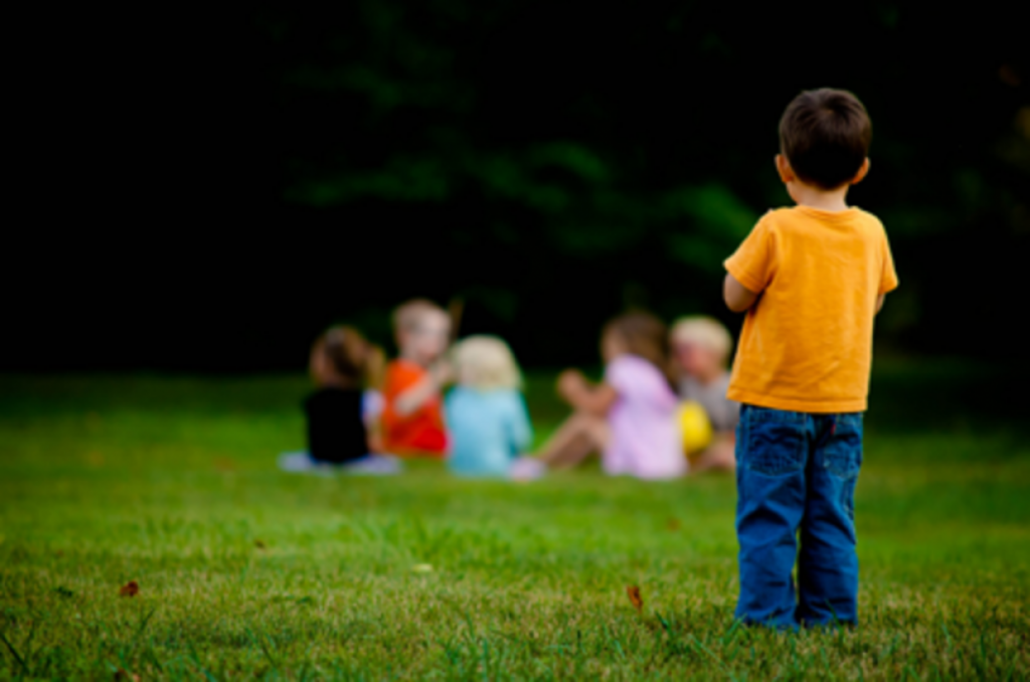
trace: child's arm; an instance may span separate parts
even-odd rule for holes
[[[418,410],[425,403],[440,392],[441,388],[450,379],[450,367],[445,363],[438,363],[428,369],[425,377],[420,381],[398,395],[394,405],[394,412],[401,417],[406,417]]]
[[[727,273],[723,289],[724,299],[729,309],[735,312],[745,312],[753,306],[762,292],[771,282],[772,276],[775,271],[776,251],[773,245],[774,237],[770,231],[769,214],[762,218],[734,253],[724,263]]]
[[[729,309],[734,312],[743,312],[747,310],[754,304],[760,294],[746,288],[731,274],[727,273],[724,283],[724,300]]]
[[[567,370],[559,376],[557,389],[560,395],[577,411],[583,411],[600,416],[605,416],[619,396],[613,387],[605,383],[593,385],[585,379],[581,373],[575,370]]]
[[[724,300],[731,311],[736,312],[743,312],[750,308],[758,298],[759,294],[751,291],[738,282],[731,274],[727,274],[724,283]],[[879,313],[883,306],[886,294],[880,294],[877,300],[875,312]]]

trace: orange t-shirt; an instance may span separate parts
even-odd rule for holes
[[[875,216],[855,208],[835,213],[804,206],[768,211],[724,266],[748,290],[762,294],[746,315],[726,397],[735,401],[776,409],[814,413],[860,412],[866,409],[872,354],[873,323],[878,296],[897,288],[898,281],[884,228]]]
[[[413,412],[404,416],[398,415],[394,408],[397,397],[421,381],[427,374],[427,370],[416,363],[402,358],[393,361],[387,366],[383,389],[385,404],[381,417],[383,444],[387,452],[402,455],[418,455],[443,456],[447,449],[447,440],[442,411],[442,399],[439,394],[434,395]]]

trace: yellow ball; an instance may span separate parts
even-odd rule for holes
[[[711,443],[713,436],[713,429],[704,408],[696,401],[685,401],[678,407],[677,418],[681,433],[684,453],[688,455],[703,450]]]

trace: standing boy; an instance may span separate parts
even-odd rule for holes
[[[449,378],[449,370],[441,358],[449,343],[450,319],[445,311],[430,301],[417,299],[401,305],[394,312],[394,329],[400,357],[388,364],[383,389],[385,404],[381,418],[384,449],[394,455],[444,457],[448,444],[443,416],[441,386]]]
[[[862,414],[866,407],[872,352],[873,319],[888,292],[899,285],[884,229],[877,217],[846,204],[847,190],[867,175],[871,125],[864,106],[848,91],[822,89],[800,93],[788,106],[780,122],[781,153],[775,159],[778,172],[796,206],[768,212],[726,263],[724,298],[731,311],[746,312],[727,397],[742,404],[736,444],[738,497],[736,525],[739,543],[740,595],[735,615],[744,622],[789,627],[857,622],[858,567],[854,521],[854,490],[862,459]],[[791,572],[797,559],[797,598]]]

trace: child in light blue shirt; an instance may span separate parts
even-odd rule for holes
[[[521,374],[509,348],[503,340],[489,336],[471,336],[455,346],[453,357],[457,376],[457,385],[445,399],[445,416],[451,440],[451,450],[447,461],[450,470],[459,475],[509,477],[513,462],[532,445],[532,431],[524,400],[520,392]]]

